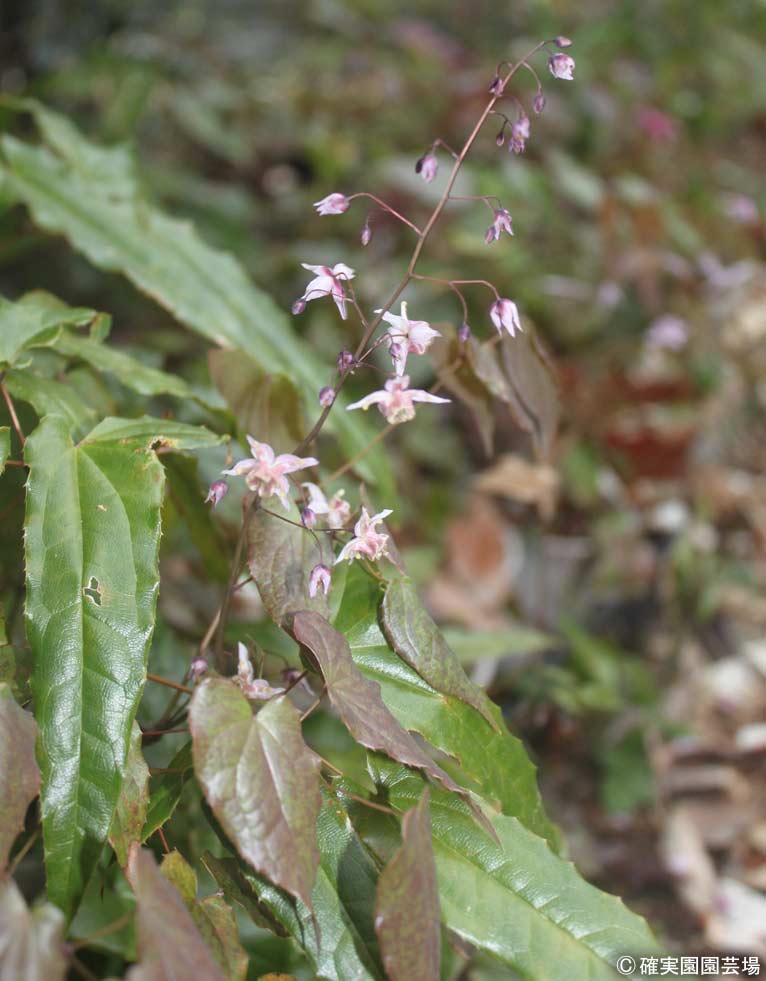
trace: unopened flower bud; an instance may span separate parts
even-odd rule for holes
[[[500,95],[503,90],[503,82],[500,76],[496,75],[493,79],[491,84],[489,88],[489,92],[494,95]]]
[[[208,668],[207,660],[201,656],[197,656],[191,662],[189,670],[189,678],[194,681],[198,680],[207,670]]]
[[[394,367],[398,374],[402,374],[404,369],[403,367],[407,358],[407,347],[402,343],[393,339],[389,345],[389,351]]]
[[[435,178],[438,171],[438,161],[433,152],[429,151],[418,160],[415,167],[416,173],[420,175],[426,183],[431,183]]]
[[[371,240],[372,236],[372,230],[368,220],[366,220],[361,232],[360,238],[361,244],[364,248],[368,245]]]
[[[498,133],[496,137],[496,145],[499,147],[503,145],[505,141],[505,124]]]
[[[292,315],[300,315],[305,311],[307,303],[303,298],[299,298],[292,304]]]
[[[205,499],[205,503],[212,503],[213,507],[216,507],[228,492],[229,488],[227,483],[222,480],[216,480],[210,487],[206,498]]]
[[[458,331],[458,338],[461,344],[465,344],[469,340],[471,336],[471,328],[467,322],[463,322]]]
[[[355,362],[355,358],[351,352],[347,350],[342,350],[339,354],[337,360],[337,367],[339,372],[344,373],[348,371],[352,367]]]
[[[315,512],[309,507],[303,507],[300,512],[301,522],[305,528],[310,529],[316,528],[317,520]]]
[[[342,193],[336,192],[327,196],[313,205],[320,216],[340,214],[344,213],[348,208],[350,203],[348,198]]]
[[[572,45],[572,40],[565,36],[559,35],[554,39],[554,43],[560,48],[566,48]]]
[[[318,564],[312,569],[309,579],[309,596],[314,599],[318,591],[321,587],[324,595],[328,595],[331,584],[331,572],[329,568],[322,564]]]
[[[318,398],[320,405],[324,408],[328,408],[333,405],[336,395],[335,390],[328,385],[320,390]]]
[[[540,114],[545,109],[546,101],[542,91],[538,91],[533,100],[533,109],[536,114]]]

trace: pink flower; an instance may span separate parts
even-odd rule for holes
[[[228,485],[225,481],[217,480],[210,487],[204,503],[212,503],[214,509],[226,495],[229,489]]]
[[[509,151],[518,154],[524,152],[526,140],[530,138],[530,122],[529,117],[521,111],[516,121],[511,124],[511,137],[509,141]]]
[[[431,328],[427,322],[410,320],[407,313],[407,302],[401,302],[401,315],[395,315],[390,312],[384,312],[381,318],[393,327],[387,332],[391,342],[389,349],[397,376],[403,375],[408,354],[423,355],[435,338],[441,336],[439,332]],[[382,313],[377,309],[376,313]]]
[[[318,464],[318,460],[312,457],[301,458],[291,454],[276,455],[270,444],[256,442],[250,435],[246,438],[253,456],[237,462],[234,467],[223,471],[225,475],[244,476],[247,487],[263,499],[277,495],[285,509],[289,510],[289,484],[285,475]]]
[[[513,338],[516,330],[522,331],[517,307],[515,303],[507,298],[502,298],[495,301],[490,308],[490,316],[494,325],[501,334],[504,328]]]
[[[342,529],[349,520],[351,513],[350,504],[344,500],[345,490],[339,490],[328,500],[322,491],[315,483],[306,482],[301,485],[309,491],[308,508],[317,515],[326,515],[328,527],[332,529]]]
[[[355,271],[343,263],[338,263],[333,267],[302,263],[303,268],[316,273],[315,278],[309,282],[303,295],[300,299],[305,302],[329,295],[333,298],[343,319],[347,319],[346,302],[346,296],[343,283],[354,278]]]
[[[507,232],[509,235],[513,235],[512,226],[512,218],[509,212],[504,208],[494,210],[494,220],[491,226],[489,226],[485,235],[485,243],[490,244],[494,241],[499,240],[503,231]]]
[[[342,193],[337,192],[330,194],[313,205],[320,216],[340,214],[344,213],[348,208],[350,203],[348,198]]]
[[[551,73],[555,78],[569,80],[573,80],[573,71],[575,67],[575,60],[570,56],[559,52],[550,56],[548,62],[548,66]]]
[[[331,586],[331,572],[329,568],[322,564],[318,564],[312,569],[309,579],[309,595],[312,599],[317,595],[318,589],[321,588],[325,596],[328,594]]]
[[[416,172],[422,177],[425,182],[430,183],[434,180],[438,172],[438,162],[437,158],[433,152],[429,151],[418,160],[416,164]]]
[[[554,43],[560,48],[566,48],[572,45],[572,40],[565,36],[559,35],[554,39]]]
[[[538,91],[533,100],[533,108],[535,113],[538,114],[542,113],[545,107],[546,101],[542,90]]]
[[[320,390],[318,398],[320,405],[324,408],[328,408],[334,404],[336,393],[332,387],[326,386]]]
[[[376,526],[393,512],[389,509],[384,510],[370,517],[366,509],[362,508],[361,515],[354,528],[354,538],[345,545],[335,560],[335,564],[345,560],[350,562],[357,558],[366,558],[372,561],[376,561],[382,557],[388,555],[387,547],[389,535],[376,531]]]
[[[678,134],[678,127],[676,122],[670,115],[651,107],[642,107],[638,113],[638,123],[641,130],[652,140],[659,142],[672,142]]]
[[[436,396],[422,390],[409,390],[409,376],[404,375],[390,379],[385,383],[384,390],[374,392],[359,401],[348,406],[348,410],[360,408],[365,410],[374,404],[378,404],[379,410],[390,424],[397,424],[411,420],[415,415],[414,402],[447,403],[451,400]]]
[[[687,344],[689,332],[687,323],[681,318],[672,314],[664,314],[653,321],[647,333],[646,342],[652,348],[677,351],[681,349]]]
[[[190,680],[197,681],[208,669],[207,661],[204,657],[197,655],[191,662],[188,674],[190,679]]]
[[[245,644],[239,642],[238,647],[238,672],[233,680],[241,689],[247,700],[266,700],[285,691],[282,687],[272,688],[265,679],[255,679],[252,664]]]

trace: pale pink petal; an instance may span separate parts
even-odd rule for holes
[[[424,390],[410,390],[409,393],[411,399],[415,402],[424,402],[438,404],[450,403],[451,399],[436,396]]]
[[[320,515],[327,514],[329,510],[328,502],[323,492],[316,484],[309,482],[304,482],[301,486],[307,489],[309,493],[309,499],[308,506],[315,514]]]
[[[318,465],[319,461],[314,457],[302,458],[292,454],[282,454],[275,459],[273,465],[274,471],[280,474],[292,473],[298,470]]]
[[[347,406],[347,411],[362,408],[360,409],[366,410],[372,405],[386,401],[388,397],[387,393],[383,391],[377,391],[368,395],[356,402]]]
[[[258,465],[258,461],[252,458],[248,458],[237,462],[232,468],[223,470],[222,473],[228,475],[239,476],[243,476]]]

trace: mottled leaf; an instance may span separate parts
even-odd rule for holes
[[[169,820],[179,802],[185,783],[193,773],[192,745],[189,741],[178,752],[168,766],[168,772],[158,775],[156,788],[151,792],[145,823],[141,838],[145,841]]]
[[[375,912],[375,926],[380,943],[382,959],[390,981],[437,981],[440,977],[441,937],[440,928],[440,911],[434,859],[431,842],[428,789],[426,789],[418,805],[404,814],[402,825],[402,844],[381,873],[378,885]]]
[[[390,649],[380,628],[377,615],[378,590],[364,575],[352,575],[349,581],[335,626],[346,636],[355,663],[365,677],[379,685],[383,701],[404,728],[419,733],[430,743],[459,762],[460,768],[454,772],[455,777],[467,786],[476,788],[488,801],[494,802],[505,814],[516,817],[532,831],[547,838],[555,848],[561,847],[561,836],[545,815],[536,780],[536,771],[521,742],[505,728],[499,709],[493,707],[492,711],[497,723],[496,731],[490,730],[471,707],[459,700],[436,691]]]
[[[247,957],[240,943],[236,921],[230,907],[218,896],[211,896],[201,900],[197,899],[197,876],[192,868],[178,851],[175,850],[164,856],[160,869],[163,875],[176,887],[203,939],[229,981],[243,981],[247,970]]]
[[[214,442],[218,438],[204,429],[160,420],[104,420],[80,444],[73,445],[66,420],[50,415],[26,440],[25,455],[29,470],[25,537],[27,582],[26,610],[27,632],[35,661],[32,684],[40,733],[38,753],[42,774],[42,815],[49,898],[71,915],[108,835],[126,761],[130,729],[145,678],[146,658],[154,621],[159,576],[157,564],[164,471],[151,447],[168,442],[186,447]]]
[[[220,346],[242,349],[269,373],[281,373],[295,380],[308,404],[315,407],[317,389],[328,368],[295,333],[285,312],[251,282],[240,263],[232,256],[207,245],[188,222],[170,218],[148,201],[140,186],[133,157],[124,147],[104,148],[87,141],[69,120],[28,99],[16,105],[33,113],[46,145],[36,147],[6,135],[1,143],[8,189],[28,206],[36,223],[49,232],[62,233],[99,268],[124,273],[135,285],[173,313],[181,322]],[[349,457],[369,442],[371,431],[366,420],[344,410],[345,397],[340,395],[338,409],[331,414],[326,429],[336,432]],[[389,498],[393,486],[386,455],[373,450],[360,465],[364,477],[378,481]]]
[[[293,616],[297,611],[310,609],[327,617],[329,610],[328,601],[321,589],[313,600],[309,597],[308,587],[311,570],[324,559],[326,565],[332,565],[331,544],[325,543],[323,552],[315,538],[304,530],[259,510],[250,519],[247,542],[247,556],[249,571],[257,585],[262,600],[269,615],[276,623],[289,628]],[[300,520],[294,510],[287,516],[293,521]]]
[[[225,976],[211,954],[176,888],[161,874],[151,853],[135,844],[131,848],[127,871],[128,878],[136,896],[139,964],[128,971],[128,981],[177,981],[181,978],[193,978],[202,981],[224,981]]]
[[[300,395],[290,378],[284,374],[268,374],[249,356],[241,350],[214,350],[209,353],[208,362],[212,379],[234,415],[240,435],[251,434],[256,438],[273,446],[278,453],[290,452],[307,431]]]
[[[51,344],[60,334],[65,326],[78,326],[90,323],[97,315],[93,310],[70,308],[58,302],[50,303],[55,299],[44,293],[29,293],[13,303],[0,295],[0,364],[7,367],[14,364],[24,352],[33,347]]]
[[[628,911],[620,900],[584,882],[572,864],[553,853],[548,844],[513,818],[498,814],[492,818],[498,840],[490,842],[477,832],[464,805],[457,797],[433,790],[431,804],[431,827],[443,923],[466,941],[493,954],[525,979],[559,981],[586,978],[596,981],[616,981],[614,965],[619,955],[659,955],[658,945],[643,919]],[[423,783],[419,776],[380,757],[370,757],[370,771],[377,785],[385,789],[389,805],[406,812],[421,796]]]
[[[9,685],[0,683],[0,875],[5,866],[14,840],[23,829],[25,816],[29,805],[39,792],[40,784],[40,774],[35,755],[35,744],[37,736],[37,726],[32,715],[19,707],[14,700]]]
[[[134,720],[130,737],[123,781],[109,834],[109,840],[121,866],[126,866],[129,849],[132,843],[141,841],[149,800],[149,770],[141,751],[142,737],[140,728]]]
[[[296,639],[314,655],[324,678],[329,699],[351,734],[359,743],[367,748],[385,753],[395,760],[420,769],[452,791],[467,796],[464,790],[422,750],[411,734],[402,727],[383,702],[378,684],[364,677],[355,664],[345,637],[337,631],[320,615],[310,611],[300,611],[294,618],[293,629]]]
[[[65,977],[67,965],[64,949],[64,917],[57,908],[48,903],[29,910],[16,884],[11,878],[0,879],[0,980],[8,981],[59,981]]]
[[[438,691],[455,697],[474,707],[495,730],[499,728],[492,714],[490,701],[484,692],[467,677],[460,662],[423,606],[413,583],[407,578],[398,578],[388,585],[381,608],[383,629],[393,650],[417,671],[419,675]]]
[[[316,817],[322,802],[319,792],[319,760],[303,743],[299,714],[287,698],[278,697],[266,702],[256,715],[240,690],[229,680],[209,678],[196,688],[189,711],[195,770],[207,800],[222,827],[244,859],[267,878],[308,905],[319,859],[315,834]]]

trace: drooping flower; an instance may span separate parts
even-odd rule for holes
[[[548,62],[548,69],[555,78],[567,80],[573,80],[573,73],[575,66],[575,62],[572,56],[559,52],[550,56]]]
[[[372,405],[377,404],[380,411],[389,423],[394,425],[411,420],[415,415],[414,402],[425,402],[443,404],[451,400],[433,395],[423,390],[409,389],[409,376],[403,375],[387,380],[383,389],[372,393],[355,403],[348,406],[348,411],[359,408],[366,410]]]
[[[533,100],[533,109],[536,114],[542,113],[544,109],[546,104],[546,100],[544,94],[540,89],[536,94]]]
[[[282,454],[277,456],[270,445],[256,441],[251,436],[246,437],[253,457],[240,460],[231,468],[223,471],[225,475],[244,476],[247,487],[261,498],[266,499],[274,495],[278,496],[284,508],[289,510],[289,485],[286,474],[317,465],[319,461],[313,457],[301,458],[292,454]]]
[[[517,306],[513,301],[507,298],[500,298],[493,303],[490,309],[490,316],[494,325],[501,334],[503,329],[509,333],[511,337],[515,336],[515,331],[523,331],[520,321]]]
[[[225,481],[217,480],[210,487],[204,503],[212,503],[214,509],[226,495],[229,489],[228,485]]]
[[[522,110],[518,117],[514,122],[510,124],[511,136],[509,142],[509,151],[518,154],[524,152],[526,140],[530,138],[530,121],[528,116]]]
[[[315,278],[309,282],[300,300],[305,302],[331,295],[343,319],[347,319],[346,296],[343,283],[354,278],[355,271],[343,263],[338,263],[332,267],[302,263],[303,268],[316,273]]]
[[[301,485],[309,491],[309,501],[307,506],[315,515],[326,516],[328,527],[332,529],[342,529],[347,523],[351,514],[351,505],[344,500],[345,490],[341,488],[328,500],[322,491],[315,483],[306,482]]]
[[[324,408],[328,408],[333,405],[336,395],[335,391],[332,387],[326,386],[320,390],[318,398],[320,405]]]
[[[336,192],[328,195],[313,205],[320,216],[340,214],[344,213],[348,208],[350,203],[349,199],[342,193]]]
[[[386,533],[377,531],[375,527],[393,512],[389,509],[384,510],[370,517],[366,509],[362,508],[361,515],[354,528],[354,538],[345,545],[335,560],[335,564],[345,560],[350,561],[359,558],[366,558],[374,562],[388,554],[387,546],[389,537]]]
[[[422,177],[425,182],[430,183],[434,180],[438,172],[438,160],[436,156],[433,152],[429,151],[420,158],[416,164],[416,172]]]
[[[365,247],[369,244],[372,238],[372,228],[368,217],[363,226],[360,235],[360,241],[362,246]]]
[[[300,510],[301,525],[308,529],[313,529],[317,523],[317,516],[315,511],[309,507],[305,507]]]
[[[396,315],[388,311],[382,314],[382,319],[392,326],[387,335],[391,340],[389,349],[397,376],[403,375],[408,354],[423,355],[435,338],[441,336],[439,331],[433,330],[427,322],[411,320],[408,316],[406,302],[401,302],[401,315]],[[380,309],[375,313],[381,313]]]
[[[331,570],[323,564],[318,564],[312,569],[309,579],[309,596],[314,599],[320,587],[325,595],[328,595],[331,585]]]
[[[485,242],[489,244],[500,239],[503,231],[513,236],[512,223],[512,218],[509,212],[504,208],[494,210],[494,220],[487,230],[485,237]]]
[[[246,645],[241,642],[238,645],[238,673],[233,679],[248,700],[266,700],[285,691],[283,687],[274,688],[264,679],[255,679],[253,668]]]

